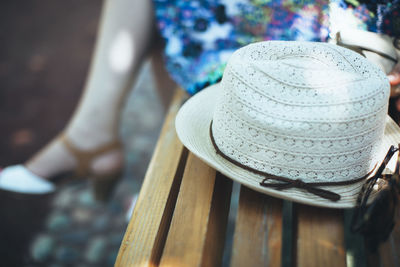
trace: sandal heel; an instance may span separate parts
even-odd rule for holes
[[[111,195],[122,174],[122,169],[116,170],[104,175],[100,174],[100,175],[93,173],[90,167],[92,162],[98,157],[106,154],[113,151],[120,150],[122,146],[119,140],[115,140],[97,148],[93,150],[85,151],[78,148],[69,140],[65,134],[61,134],[59,138],[64,145],[75,158],[78,164],[75,170],[76,178],[91,178],[93,196],[96,201],[103,202],[107,202]]]
[[[106,177],[96,177],[94,180],[92,185],[93,195],[96,201],[103,202],[107,202],[110,198],[113,192],[121,177],[121,173],[117,173],[117,174],[110,175]]]

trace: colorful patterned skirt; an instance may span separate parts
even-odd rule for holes
[[[400,36],[400,0],[391,1],[375,0],[370,1],[344,0],[335,0],[331,1],[323,0],[229,0],[194,1],[184,0],[154,0],[156,18],[159,31],[165,42],[165,54],[166,67],[172,78],[190,94],[194,94],[203,88],[220,80],[226,63],[233,51],[249,43],[266,40],[285,40],[326,41],[339,30],[344,28],[355,28],[388,34],[392,36]]]

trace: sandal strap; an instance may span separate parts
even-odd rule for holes
[[[119,140],[115,140],[100,147],[92,150],[85,151],[78,148],[71,142],[65,134],[61,134],[59,139],[75,158],[77,161],[77,166],[75,172],[78,177],[85,177],[89,176],[90,172],[90,165],[96,157],[113,150],[117,149],[121,147],[121,143]]]

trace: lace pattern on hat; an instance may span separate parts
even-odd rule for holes
[[[312,182],[341,181],[360,177],[369,172],[376,163],[383,135],[389,95],[389,87],[385,76],[380,70],[352,51],[329,44],[289,42],[264,42],[247,46],[237,51],[228,63],[221,85],[222,92],[213,117],[213,130],[216,144],[223,153],[238,162],[251,168],[275,175]]]

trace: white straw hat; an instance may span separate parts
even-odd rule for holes
[[[382,159],[387,149],[393,141],[393,136],[384,136],[390,86],[384,73],[359,55],[345,48],[323,43],[278,41],[271,41],[252,44],[237,50],[229,60],[221,82],[205,89],[188,100],[181,108],[176,119],[176,128],[178,136],[184,145],[197,156],[228,177],[257,191],[277,197],[311,205],[335,208],[344,208],[353,207],[361,186],[365,179]]]

